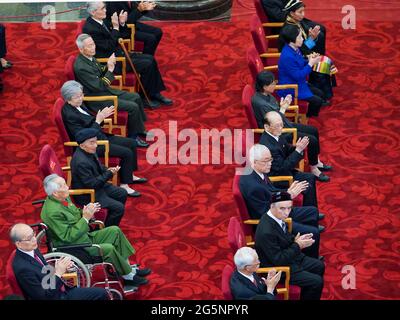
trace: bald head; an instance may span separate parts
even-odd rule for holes
[[[10,238],[17,248],[23,251],[31,251],[37,249],[37,241],[34,230],[28,225],[23,223],[17,223],[11,228],[10,233]]]
[[[264,129],[271,134],[278,137],[282,134],[283,124],[282,118],[280,114],[279,113],[274,111],[267,112],[264,118]]]

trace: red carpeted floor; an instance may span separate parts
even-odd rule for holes
[[[398,108],[400,104],[400,68],[399,21],[379,21],[379,16],[374,14],[375,22],[357,21],[357,30],[342,30],[339,20],[323,21],[328,29],[328,51],[340,71],[333,105],[324,109],[318,119],[310,121],[320,129],[324,160],[334,166],[330,183],[318,185],[320,209],[326,214],[325,224],[328,230],[322,235],[321,250],[326,262],[324,299],[400,299],[400,276],[399,163],[400,149]],[[150,284],[141,288],[140,299],[221,299],[220,282],[221,269],[233,259],[225,236],[229,218],[237,213],[230,190],[235,165],[151,165],[145,162],[145,151],[140,151],[140,175],[149,178],[149,183],[136,187],[144,196],[129,200],[121,227],[136,247],[138,261],[154,270]],[[55,30],[43,30],[39,24],[7,24],[8,56],[15,66],[4,74],[5,90],[0,96],[0,296],[8,295],[9,289],[5,279],[5,262],[12,248],[8,240],[8,228],[17,221],[32,223],[38,221],[39,212],[29,203],[43,196],[37,165],[39,150],[47,142],[56,148],[59,158],[64,157],[55,127],[50,118],[51,109],[64,80],[63,67],[68,55],[76,53],[74,42],[75,24],[60,23]],[[168,129],[168,120],[177,121],[179,129],[188,128],[247,128],[247,123],[240,101],[242,87],[250,81],[245,59],[245,51],[252,41],[247,26],[252,12],[252,0],[235,2],[232,23],[163,23],[164,36],[156,56],[168,88],[168,95],[175,100],[174,106],[148,112],[148,129],[157,128]],[[356,289],[343,290],[341,269],[347,265],[354,266],[356,271]],[[315,19],[324,18],[312,9],[314,1],[308,0],[309,16]],[[368,7],[366,1],[356,2]]]

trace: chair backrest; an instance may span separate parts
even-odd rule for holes
[[[234,254],[242,247],[246,246],[245,236],[241,226],[240,222],[237,217],[231,217],[229,221],[228,228],[228,242],[232,250],[233,255]]]
[[[242,230],[245,236],[245,237],[249,237],[253,238],[254,232],[251,225],[247,225],[243,223],[243,221],[251,219],[244,199],[239,187],[240,175],[236,173],[233,179],[232,190],[234,199],[236,203],[239,213],[241,221],[242,226]]]
[[[254,45],[259,55],[267,52],[268,50],[267,41],[265,33],[261,22],[257,15],[253,15],[251,18],[250,23],[250,30]]]
[[[15,258],[16,250],[14,250],[9,257],[7,261],[6,268],[6,278],[11,288],[13,294],[23,297],[24,297],[24,295],[19,285],[15,276],[14,271],[12,266],[14,258]]]
[[[84,19],[82,20],[77,22],[77,26],[75,34],[75,40],[82,32],[83,34],[83,26],[85,25],[86,21],[86,19]]]
[[[67,80],[75,80],[74,68],[74,64],[76,59],[76,56],[72,55],[70,56],[69,56],[66,62],[64,69],[64,73]]]
[[[58,98],[54,104],[52,114],[52,119],[54,123],[55,123],[59,133],[62,143],[63,143],[64,153],[67,158],[72,157],[73,153],[73,148],[64,145],[64,142],[69,142],[70,140],[68,133],[64,125],[61,112],[65,102],[60,98]]]
[[[255,93],[255,91],[251,86],[247,84],[244,88],[242,92],[242,104],[243,104],[250,128],[258,128],[257,122],[254,114],[251,101],[252,97]]]
[[[247,62],[251,75],[253,82],[254,84],[256,79],[256,78],[259,73],[264,70],[263,62],[262,62],[260,57],[256,49],[252,46],[248,48],[246,58],[247,56]]]
[[[254,0],[254,5],[256,12],[256,13],[258,17],[262,23],[266,23],[268,21],[268,17],[267,17],[263,7],[262,2],[261,0]]]
[[[222,272],[221,283],[221,289],[225,300],[233,300],[230,287],[230,281],[233,271],[234,273],[234,268],[230,265],[226,265],[223,270]]]
[[[61,177],[65,177],[58,159],[53,149],[50,145],[46,144],[41,150],[39,156],[39,169],[41,174],[43,178],[49,175],[54,173],[60,176]]]

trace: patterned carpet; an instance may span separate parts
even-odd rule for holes
[[[320,209],[327,214],[324,223],[328,229],[321,237],[321,251],[327,264],[323,299],[400,299],[400,221],[399,172],[400,144],[398,107],[400,103],[399,85],[400,57],[399,21],[357,22],[357,30],[341,30],[339,22],[327,21],[328,35],[328,51],[339,69],[338,82],[333,105],[322,110],[319,118],[310,122],[320,129],[323,153],[322,159],[334,166],[330,183],[318,184]],[[149,183],[136,187],[144,196],[129,200],[121,226],[137,250],[137,261],[154,270],[150,284],[141,288],[140,299],[221,299],[220,282],[222,268],[233,259],[225,236],[229,218],[238,214],[230,191],[235,165],[150,165],[145,160],[145,153],[142,149],[138,175],[148,177]],[[55,30],[43,30],[39,24],[7,24],[9,58],[15,66],[4,74],[5,90],[0,96],[0,298],[10,292],[4,274],[6,260],[12,249],[8,239],[8,229],[15,221],[38,222],[39,212],[29,203],[43,196],[38,168],[38,154],[44,143],[52,144],[60,158],[64,156],[55,126],[50,119],[51,109],[64,80],[63,67],[68,55],[76,53],[74,41],[75,24],[60,22]],[[241,90],[250,79],[245,60],[245,52],[251,41],[247,22],[253,10],[251,1],[235,2],[232,23],[161,23],[165,35],[156,56],[168,89],[167,95],[175,100],[174,106],[147,112],[149,118],[147,129],[157,128],[168,129],[168,120],[177,121],[179,129],[192,128],[197,131],[201,128],[247,128],[247,122],[240,102]],[[349,264],[356,268],[356,290],[342,290],[342,267]],[[308,8],[318,1],[307,1]]]

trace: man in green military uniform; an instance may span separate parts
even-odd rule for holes
[[[45,191],[48,196],[46,199],[41,212],[41,218],[48,227],[55,246],[89,243],[100,245],[103,251],[104,261],[113,264],[118,273],[122,276],[126,284],[133,285],[140,285],[148,283],[148,280],[142,277],[150,274],[151,269],[138,269],[129,265],[129,257],[136,252],[118,226],[112,226],[96,231],[90,232],[88,225],[89,221],[100,208],[100,203],[90,203],[81,210],[72,203],[69,194],[69,188],[64,179],[56,174],[51,174],[45,178],[43,182]],[[89,255],[94,255],[98,254],[96,248],[88,248]]]

